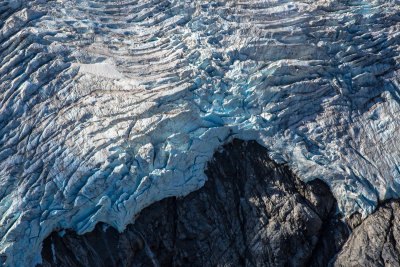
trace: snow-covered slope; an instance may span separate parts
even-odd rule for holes
[[[271,157],[279,162],[286,162],[304,181],[320,178],[329,184],[339,204],[339,209],[347,215],[359,210],[364,216],[373,211],[378,200],[400,196],[400,145],[399,132],[400,90],[399,54],[400,30],[400,1],[306,1],[182,1],[142,0],[138,1],[18,0],[0,2],[0,238],[1,262],[9,266],[31,266],[40,261],[41,242],[54,229],[71,228],[81,233],[90,231],[100,220],[122,230],[142,208],[165,197],[185,195],[203,186],[205,164],[219,146],[232,138],[255,139],[269,149]]]

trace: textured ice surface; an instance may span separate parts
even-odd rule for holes
[[[138,1],[18,0],[0,1],[0,252],[0,261],[10,266],[31,266],[40,261],[41,242],[54,229],[71,228],[81,233],[91,230],[97,222],[102,221],[122,230],[144,206],[168,196],[182,196],[201,187],[205,180],[204,169],[214,150],[232,138],[255,139],[269,149],[271,158],[286,163],[304,180],[319,178],[327,182],[338,200],[340,210],[347,215],[359,210],[364,216],[373,210],[379,200],[400,196],[400,116],[400,74],[399,70],[400,1],[281,1],[178,1],[142,0]]]

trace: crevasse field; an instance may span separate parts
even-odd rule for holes
[[[183,196],[201,187],[205,181],[204,170],[214,151],[234,137],[249,140],[254,139],[266,147],[274,160],[288,164],[295,173],[305,181],[319,178],[328,183],[339,203],[338,210],[348,216],[357,211],[365,216],[373,211],[379,200],[400,197],[400,74],[399,70],[400,34],[400,1],[285,0],[233,1],[134,0],[130,1],[26,0],[0,1],[0,263],[9,266],[33,266],[40,261],[41,241],[55,229],[70,228],[81,234],[92,230],[96,223],[105,222],[122,231],[143,207],[169,196]]]

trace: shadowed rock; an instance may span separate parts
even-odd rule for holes
[[[359,0],[342,1],[332,0],[247,1],[205,0],[190,1],[144,0],[137,1],[71,0],[2,0],[0,7],[0,265],[15,266],[33,266],[41,261],[42,242],[50,233],[59,229],[71,229],[81,234],[92,231],[97,223],[104,222],[122,231],[144,207],[169,197],[182,197],[203,187],[206,180],[204,169],[216,149],[234,137],[258,142],[269,149],[271,158],[279,163],[285,162],[304,182],[318,178],[327,183],[337,199],[339,210],[346,218],[357,211],[363,218],[373,212],[380,201],[400,196],[399,151],[400,139],[396,138],[400,124],[400,5],[399,1]]]
[[[253,141],[245,142],[236,139],[224,146],[222,152],[216,152],[206,171],[208,179],[204,187],[180,199],[168,198],[152,204],[141,212],[133,225],[129,225],[123,233],[119,233],[114,229],[103,224],[98,224],[94,231],[80,236],[72,231],[54,232],[44,242],[42,253],[44,266],[232,266],[326,266],[329,260],[338,252],[348,235],[347,227],[336,215],[337,204],[327,185],[318,179],[306,184],[300,181],[285,165],[277,164],[267,156],[267,150]]]

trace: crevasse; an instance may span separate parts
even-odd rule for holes
[[[169,196],[183,196],[201,187],[205,180],[204,170],[214,151],[232,138],[253,139],[268,148],[271,157],[278,162],[285,162],[305,181],[319,178],[329,184],[339,204],[339,210],[347,216],[358,210],[365,216],[374,210],[378,200],[399,197],[400,187],[398,126],[399,96],[399,3],[395,1],[210,1],[53,1],[36,0],[32,1],[5,1],[0,3],[0,249],[0,263],[9,266],[32,266],[41,261],[40,254],[42,240],[55,229],[70,228],[82,233],[90,231],[98,221],[105,222],[122,231],[140,210],[151,203]]]

